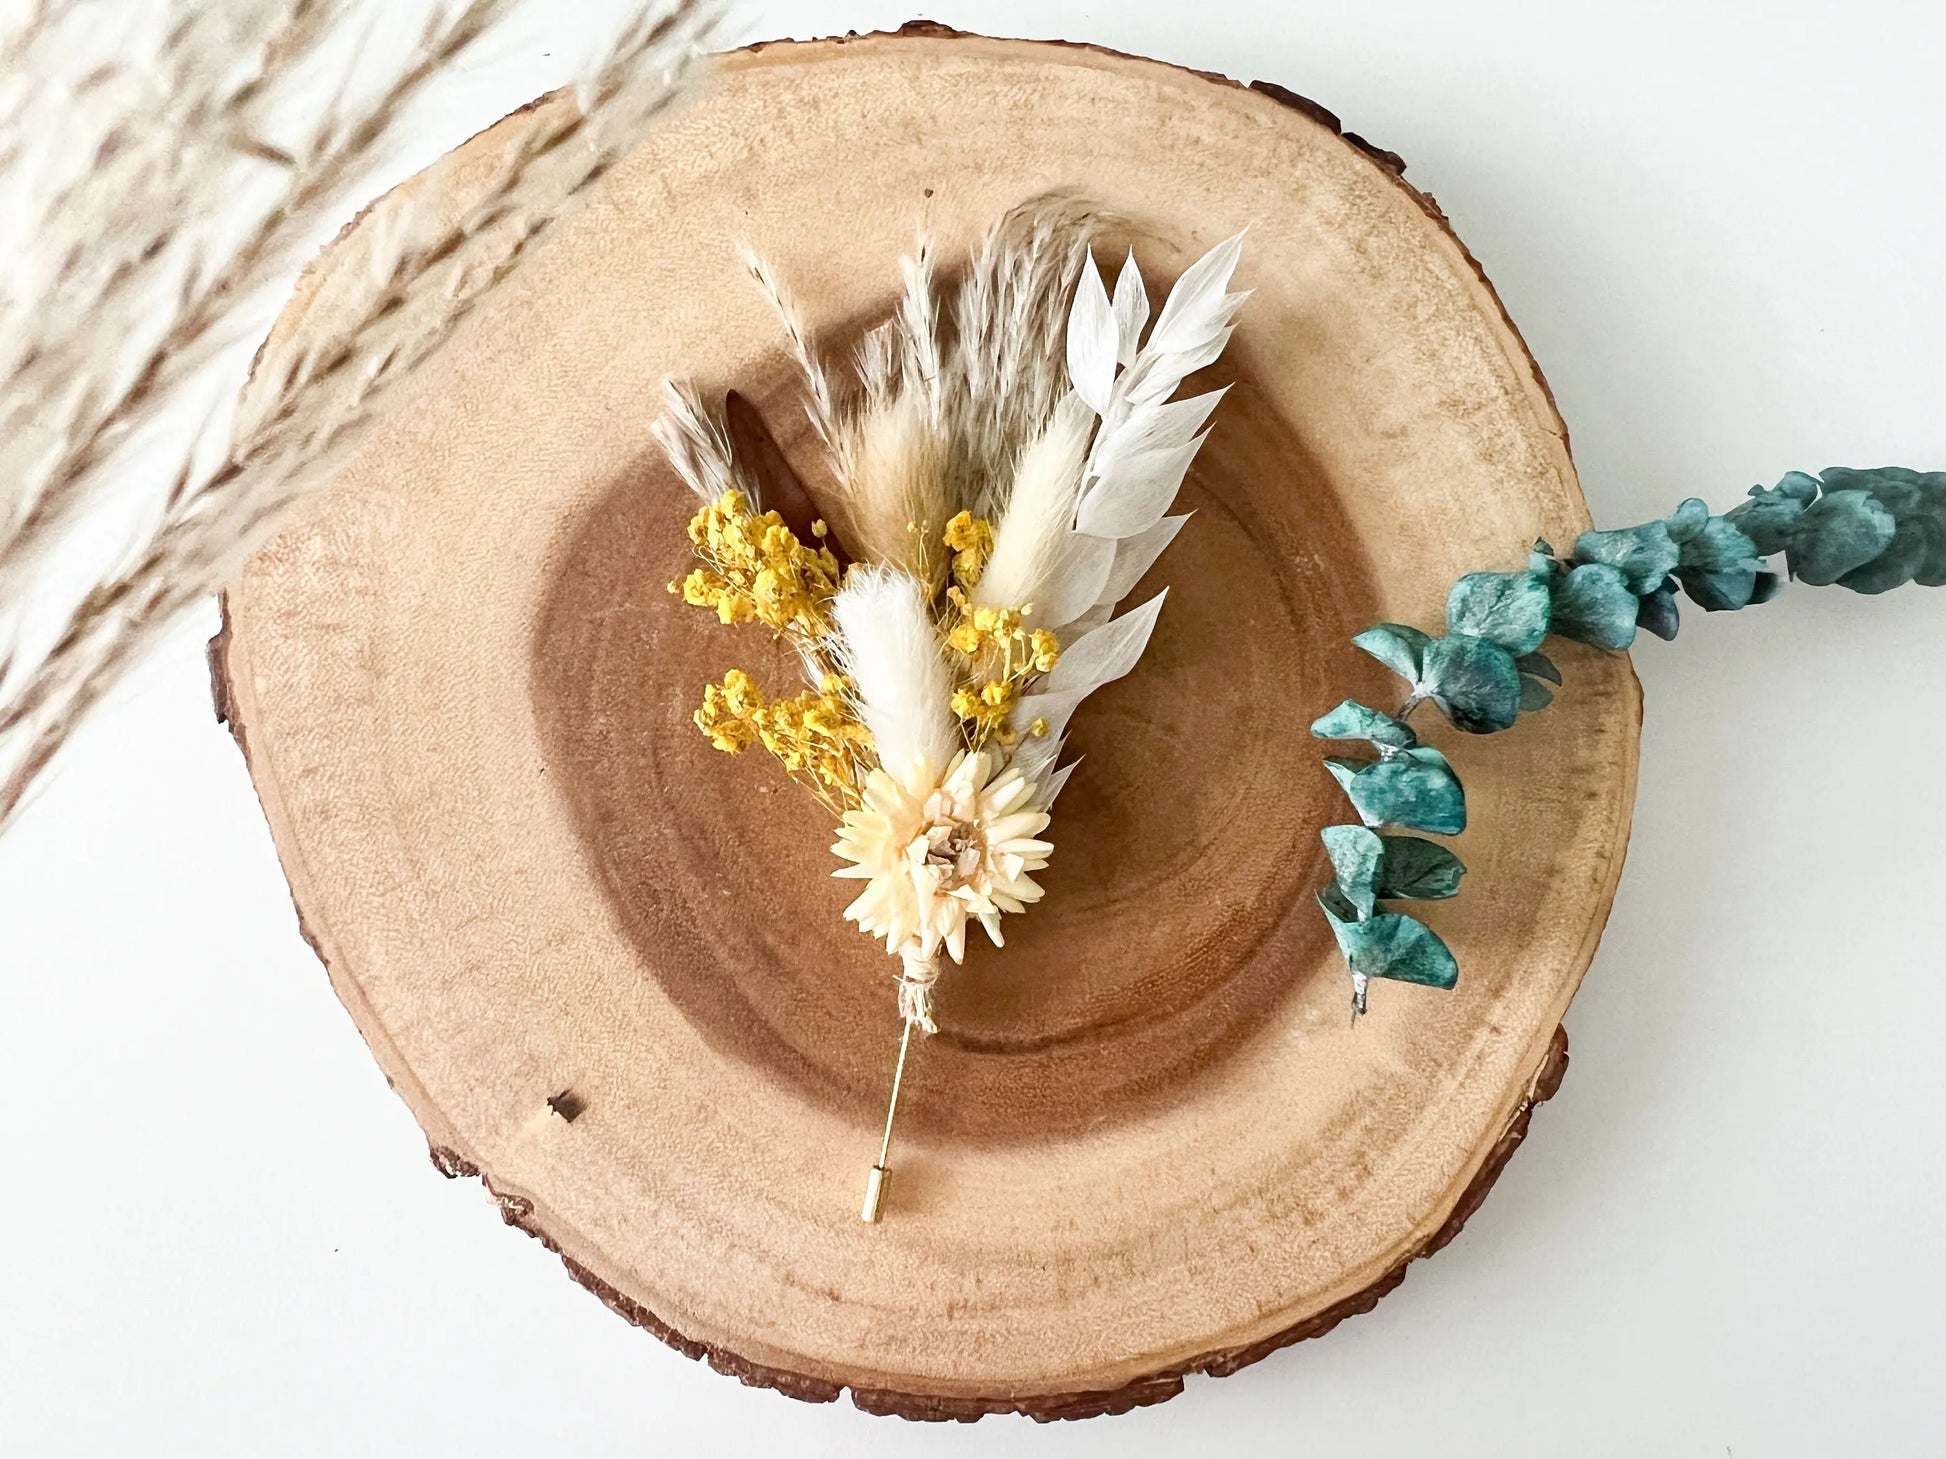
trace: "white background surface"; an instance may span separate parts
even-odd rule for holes
[[[210,716],[197,623],[102,713],[0,853],[0,1453],[11,1456],[882,1455],[1931,1455],[1946,1452],[1942,1109],[1946,1104],[1941,642],[1946,596],[1910,588],[1878,601],[1806,588],[1744,615],[1688,618],[1681,642],[1638,651],[1649,702],[1636,837],[1611,929],[1571,1015],[1572,1073],[1467,1233],[1365,1318],[1149,1412],[1044,1430],[1014,1419],[935,1429],[794,1402],[717,1377],[607,1313],[536,1243],[501,1226],[478,1183],[442,1181],[302,942],[239,756]],[[960,2],[924,13],[989,33],[1074,37],[1301,90],[1407,161],[1484,263],[1557,390],[1597,520],[1623,526],[1703,493],[1720,509],[1790,467],[1946,463],[1946,294],[1937,281],[1946,232],[1946,19],[1933,3],[1475,3]],[[576,18],[561,4],[557,41],[487,75],[428,156],[555,79]],[[750,4],[749,36],[876,28],[912,18],[909,2]]]

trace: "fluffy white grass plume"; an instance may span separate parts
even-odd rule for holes
[[[530,113],[523,138],[473,207],[455,221],[410,204],[385,210],[366,236],[369,292],[337,333],[264,355],[249,414],[230,417],[246,351],[263,334],[299,265],[374,185],[443,81],[505,32],[525,0],[432,0],[407,6],[335,0],[132,0],[105,26],[96,7],[54,3],[12,7],[0,27],[0,371],[0,824],[5,823],[79,718],[181,611],[217,589],[295,497],[322,479],[367,433],[415,370],[677,94],[676,76],[714,23],[714,3],[675,0],[641,10],[606,34],[574,96]],[[320,74],[344,78],[322,107],[309,102]]]
[[[962,744],[958,723],[950,708],[954,681],[930,607],[931,594],[916,578],[890,567],[857,565],[848,572],[830,607],[837,630],[835,656],[842,673],[848,678],[862,718],[873,737],[879,764],[903,784],[923,787],[935,782]]]
[[[1072,392],[1056,409],[1038,437],[1022,452],[1011,477],[1004,511],[995,526],[994,548],[973,593],[973,602],[982,607],[1020,607],[1036,625],[1063,625],[1093,605],[1113,563],[1114,544],[1104,539],[1085,537],[1072,528],[1095,419],[1080,396]]]

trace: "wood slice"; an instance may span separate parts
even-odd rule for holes
[[[1369,1306],[1473,1208],[1566,1062],[1557,1026],[1594,950],[1622,863],[1636,768],[1640,694],[1626,659],[1564,647],[1560,706],[1511,733],[1447,744],[1472,792],[1466,894],[1428,913],[1465,967],[1455,992],[1379,984],[1369,1018],[1349,1026],[1347,981],[1310,895],[1328,876],[1317,832],[1345,811],[1305,725],[1342,696],[1395,692],[1346,640],[1379,618],[1437,623],[1446,587],[1462,571],[1517,565],[1536,534],[1564,542],[1588,524],[1560,422],[1539,374],[1478,268],[1398,164],[1293,95],[1080,47],[993,41],[919,26],[901,35],[764,47],[727,58],[705,97],[659,128],[421,376],[412,403],[235,585],[217,660],[226,698],[308,932],[378,1062],[425,1129],[443,1171],[483,1175],[507,1212],[620,1313],[745,1380],[919,1418],[1106,1413],[1170,1396],[1188,1371],[1226,1372]],[[1129,220],[1103,251],[1132,244],[1149,278],[1165,283],[1211,243],[1249,224],[1241,283],[1256,290],[1218,379],[1235,382],[1184,496],[1196,515],[1142,592],[1174,590],[1147,660],[1081,711],[1073,745],[1088,758],[1059,805],[1045,902],[941,984],[939,1033],[914,1060],[885,1220],[857,1219],[898,1030],[887,958],[842,921],[823,814],[763,763],[716,754],[687,721],[702,684],[729,666],[771,667],[759,636],[721,629],[672,599],[691,505],[648,436],[665,375],[751,399],[817,487],[777,328],[736,260],[739,240],[769,256],[825,331],[852,333],[890,307],[898,257],[923,227],[952,259],[1005,207],[1050,186],[1084,190]],[[356,227],[309,274],[268,349],[324,327],[364,278]],[[408,187],[455,210],[532,118],[517,113]]]

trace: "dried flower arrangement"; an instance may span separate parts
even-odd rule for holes
[[[798,651],[809,686],[789,698],[771,697],[740,669],[707,688],[695,722],[722,751],[762,745],[839,820],[836,875],[865,882],[844,915],[899,959],[898,1006],[903,1026],[883,1139],[862,1209],[867,1222],[880,1213],[898,1094],[914,1029],[934,1033],[933,994],[944,956],[961,962],[971,921],[1000,946],[1003,915],[1022,913],[1043,895],[1032,876],[1049,862],[1051,809],[1074,765],[1060,765],[1068,717],[1094,690],[1132,671],[1149,641],[1164,594],[1117,618],[1114,614],[1186,520],[1168,513],[1223,391],[1173,399],[1186,377],[1219,359],[1247,294],[1230,291],[1242,235],[1216,246],[1182,274],[1152,324],[1146,285],[1131,252],[1110,292],[1091,253],[1099,216],[1080,200],[1050,195],[1010,211],[979,244],[956,291],[941,287],[925,243],[904,264],[904,291],[894,317],[865,336],[847,385],[833,377],[789,297],[759,259],[751,270],[776,306],[805,382],[808,412],[836,484],[828,526],[793,476],[762,490],[752,465],[732,444],[741,402],[731,395],[720,418],[687,386],[675,386],[656,431],[673,466],[704,503],[688,527],[699,565],[670,590],[727,624],[758,622]]]
[[[455,220],[418,206],[389,208],[374,243],[364,307],[348,325],[256,362],[257,378],[275,381],[246,416],[227,420],[247,352],[263,334],[300,264],[357,204],[410,129],[412,109],[504,35],[525,0],[443,0],[406,17],[352,0],[216,0],[131,5],[111,28],[85,7],[40,0],[0,20],[0,257],[0,666],[0,827],[6,824],[79,719],[183,611],[215,592],[297,498],[354,449],[414,372],[679,93],[679,77],[715,25],[711,0],[668,0],[643,6],[600,37],[572,106],[547,110],[478,201]],[[319,75],[343,73],[322,110],[312,101]],[[376,36],[406,38],[389,52]]]
[[[1351,975],[1352,1019],[1366,1010],[1370,979],[1381,978],[1448,989],[1457,983],[1459,963],[1444,941],[1418,917],[1380,908],[1382,902],[1444,899],[1456,895],[1465,867],[1452,852],[1409,831],[1455,836],[1468,825],[1464,788],[1444,753],[1422,743],[1407,721],[1428,700],[1461,732],[1484,734],[1510,729],[1520,715],[1547,707],[1562,676],[1541,648],[1550,633],[1608,651],[1626,651],[1641,629],[1671,641],[1679,629],[1678,589],[1707,612],[1731,611],[1772,599],[1783,582],[1768,560],[1783,553],[1787,575],[1799,582],[1875,595],[1906,584],[1946,586],[1946,474],[1887,468],[1788,472],[1774,488],[1752,487],[1747,500],[1720,517],[1692,497],[1667,519],[1625,529],[1584,532],[1564,559],[1545,541],[1535,542],[1526,571],[1468,574],[1449,592],[1443,635],[1387,622],[1360,633],[1352,642],[1407,680],[1409,695],[1393,715],[1348,699],[1312,724],[1316,738],[1369,743],[1379,758],[1325,760],[1361,820],[1321,831],[1335,877],[1317,896]]]

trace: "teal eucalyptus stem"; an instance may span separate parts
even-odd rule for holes
[[[1540,647],[1552,634],[1616,653],[1628,649],[1642,630],[1673,641],[1680,625],[1679,592],[1707,612],[1733,611],[1774,597],[1783,580],[1769,561],[1782,553],[1785,573],[1796,582],[1876,594],[1903,585],[1946,586],[1946,475],[1895,468],[1828,468],[1816,477],[1793,471],[1720,517],[1692,498],[1663,520],[1621,530],[1584,532],[1565,558],[1544,540],[1535,543],[1525,571],[1474,573],[1458,580],[1449,594],[1443,635],[1386,622],[1360,633],[1353,642],[1405,679],[1409,692],[1393,714],[1348,699],[1311,725],[1318,739],[1364,742],[1372,753],[1363,759],[1335,755],[1325,760],[1360,819],[1321,832],[1335,877],[1317,896],[1350,971],[1353,1021],[1364,1011],[1374,977],[1449,989],[1458,981],[1459,965],[1445,942],[1419,918],[1385,907],[1388,902],[1441,899],[1456,895],[1465,867],[1451,851],[1411,831],[1449,837],[1466,829],[1464,788],[1445,754],[1420,742],[1408,719],[1428,701],[1465,733],[1495,733],[1551,703],[1562,676]]]

